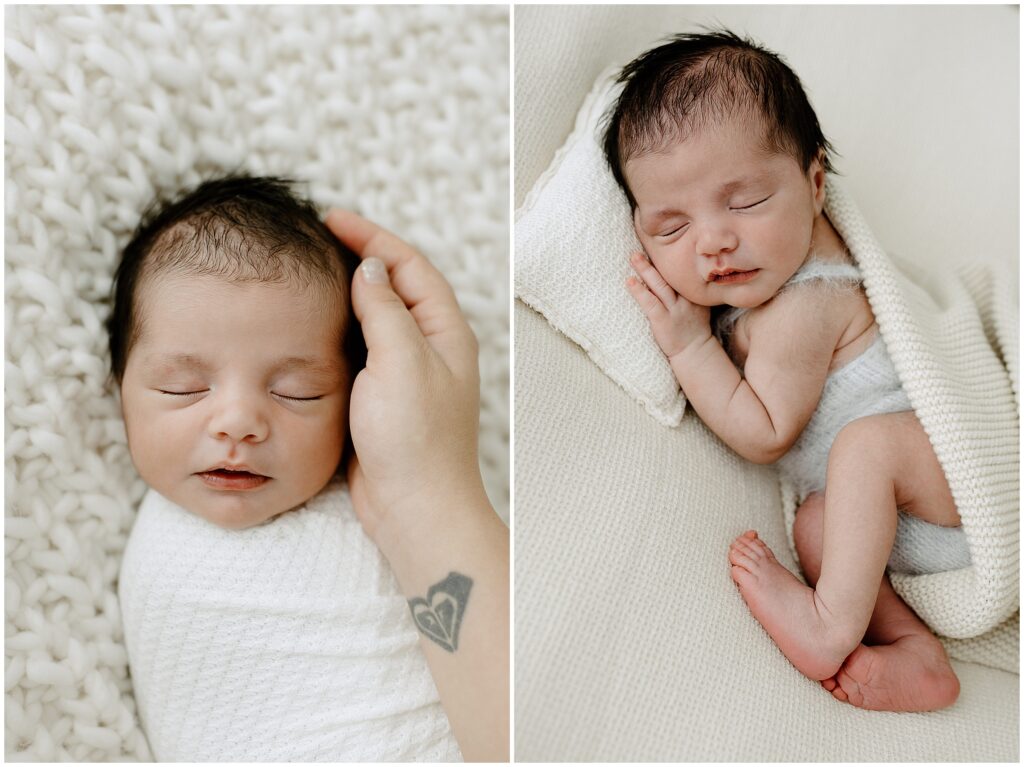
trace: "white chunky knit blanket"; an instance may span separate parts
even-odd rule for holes
[[[424,657],[408,606],[383,556],[363,532],[343,483],[337,480],[303,506],[256,527],[241,531],[223,530],[149,490],[141,506],[124,554],[118,589],[135,696],[153,755],[160,761],[209,762],[238,761],[273,762],[348,761],[373,762],[460,760],[460,756]]]
[[[912,268],[885,253],[852,200],[833,178],[828,181],[826,212],[862,270],[866,293],[904,389],[936,452],[951,487],[971,552],[972,567],[928,575],[891,574],[894,588],[937,633],[957,640],[992,633],[989,639],[1002,645],[1015,641],[1019,628],[1019,495],[1019,351],[1017,286],[984,266],[955,273],[922,268],[920,258]],[[791,530],[795,502],[792,488],[786,488],[788,523]]]
[[[136,716],[115,586],[120,558],[145,488],[131,466],[114,391],[105,386],[108,358],[104,328],[110,282],[117,256],[152,197],[236,168],[309,180],[297,189],[321,206],[351,206],[419,246],[446,273],[479,339],[482,383],[481,463],[490,498],[504,519],[508,517],[508,340],[509,24],[507,7],[289,6],[12,6],[5,8],[5,285],[6,363],[5,753],[9,761],[142,761],[152,758]]]

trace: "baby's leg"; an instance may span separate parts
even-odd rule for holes
[[[826,490],[822,566],[815,590],[805,587],[777,562],[767,546],[751,531],[736,539],[730,551],[732,573],[750,610],[794,665],[808,677],[823,680],[834,676],[848,656],[857,648],[869,624],[895,534],[897,505],[939,524],[956,524],[958,518],[944,477],[925,435],[912,412],[861,418],[842,429],[830,452]]]
[[[959,683],[942,645],[929,629],[895,592],[888,579],[884,577],[864,640],[846,660],[836,676],[822,681],[823,687],[839,700],[865,709],[896,711],[931,711],[952,705],[958,697]],[[808,498],[797,512],[793,533],[799,559],[809,585],[815,586],[820,572],[823,535],[824,495],[816,494]]]
[[[860,418],[840,431],[830,452],[825,495],[826,499],[821,572],[816,587],[818,595],[830,609],[852,612],[864,630],[868,627],[896,531],[898,506],[928,522],[941,525],[957,525],[960,520],[945,476],[923,429],[913,411]]]

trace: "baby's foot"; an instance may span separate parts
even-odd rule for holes
[[[959,693],[959,682],[940,643],[931,635],[913,634],[900,638],[890,645],[872,646],[859,645],[847,659],[835,677],[822,681],[822,686],[837,699],[865,709],[889,711],[929,711],[948,707],[956,701]]]
[[[730,547],[729,556],[732,577],[749,609],[794,666],[805,675],[818,681],[835,676],[846,658],[857,645],[861,636],[851,636],[851,627],[829,614],[812,589],[804,585],[776,560],[770,549],[759,539],[754,531],[748,531],[736,539]]]

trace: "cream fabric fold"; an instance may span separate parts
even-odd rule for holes
[[[893,258],[883,250],[851,197],[835,178],[828,179],[826,212],[862,271],[865,290],[893,362],[908,397],[931,442],[950,485],[971,550],[972,567],[927,575],[892,574],[891,580],[898,593],[938,634],[961,639],[984,634],[1010,618],[1019,609],[1019,376],[1016,286],[997,279],[987,266],[970,267],[957,272],[927,268],[927,259],[919,256],[912,262]],[[793,503],[784,506],[791,528]]]

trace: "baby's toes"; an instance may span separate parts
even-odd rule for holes
[[[728,554],[728,560],[731,565],[735,567],[742,567],[746,564],[749,564],[749,558],[740,550],[734,547],[730,547]]]
[[[730,547],[728,557],[729,561],[732,565],[749,569],[753,568],[756,563],[751,550],[740,542],[743,539],[737,539]]]
[[[746,541],[746,545],[752,557],[758,560],[774,560],[774,556],[770,548],[759,538],[756,537]]]
[[[759,538],[755,537],[749,537],[745,534],[736,539],[733,543],[733,547],[737,552],[741,552],[750,559],[756,561],[763,559],[765,556],[765,548]]]
[[[836,699],[841,702],[849,702],[848,697],[842,687],[836,684],[829,691],[833,696]],[[832,680],[834,684],[834,679]]]
[[[731,544],[731,549],[745,550],[748,546],[750,542],[757,539],[757,535],[755,531],[750,530],[736,537]]]

